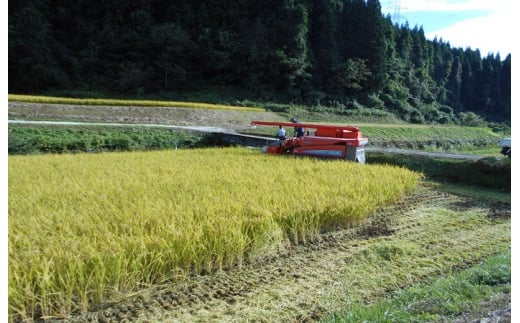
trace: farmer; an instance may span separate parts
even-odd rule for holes
[[[278,130],[277,131],[276,137],[281,141],[285,140],[286,138],[286,132],[284,128],[280,125]]]
[[[295,126],[297,127],[294,127],[295,132],[295,136],[298,138],[303,137],[304,135],[304,128],[300,126],[301,127]],[[290,121],[296,124],[300,123],[294,118],[291,118]]]

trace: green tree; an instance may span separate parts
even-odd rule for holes
[[[511,54],[508,54],[502,64],[500,79],[501,97],[501,106],[497,108],[496,114],[499,119],[511,122]]]
[[[453,108],[455,112],[463,112],[464,107],[460,101],[461,88],[462,84],[462,64],[459,56],[455,56],[454,61],[452,65],[452,69],[449,77],[447,87],[448,93],[448,97],[450,104]]]
[[[21,7],[19,11],[9,11],[8,22],[8,55],[9,93],[36,93],[49,88],[61,88],[69,86],[69,79],[55,59],[54,60],[53,51],[55,43],[51,26],[47,18],[46,11],[46,3],[43,1],[40,2],[30,3],[25,7]]]
[[[366,61],[358,58],[353,59],[349,58],[342,64],[333,69],[331,74],[329,76],[327,88],[335,90],[336,94],[354,95],[362,90],[362,85],[372,73],[366,63]]]
[[[338,48],[336,33],[338,28],[338,20],[336,2],[328,0],[314,0],[312,3],[312,10],[310,16],[310,29],[309,34],[310,48],[312,52],[312,58],[311,62],[312,66],[313,86],[318,89],[323,89],[329,91],[324,86],[329,75],[336,66],[342,63],[342,57],[339,55],[340,51]]]
[[[478,50],[454,48],[441,39],[427,40],[421,27],[410,28],[407,23],[400,26],[392,24],[390,16],[383,17],[379,0],[215,0],[135,1],[107,0],[93,5],[91,1],[25,0],[9,0],[8,47],[9,91],[20,93],[43,93],[51,91],[95,91],[112,95],[140,96],[145,95],[164,96],[215,87],[227,87],[231,91],[230,99],[217,92],[217,100],[255,99],[267,101],[317,103],[343,107],[355,101],[356,105],[387,110],[413,122],[435,122],[452,120],[454,115],[440,110],[449,108],[456,113],[471,111],[491,119],[509,121],[511,114],[511,54],[503,61],[498,54],[482,58]]]
[[[158,81],[156,87],[161,90],[170,90],[174,89],[188,79],[189,71],[191,66],[187,58],[194,53],[195,49],[191,39],[187,32],[180,26],[174,23],[165,23],[152,26],[150,38],[150,47],[148,59],[151,61],[153,67],[154,79]]]

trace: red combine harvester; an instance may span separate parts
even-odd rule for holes
[[[302,127],[306,130],[302,137],[292,137],[272,143],[267,146],[263,147],[262,151],[271,154],[292,154],[298,156],[309,156],[340,159],[355,161],[364,164],[365,162],[365,147],[368,143],[368,139],[364,137],[357,127],[351,126],[328,125],[308,123],[278,122],[262,121],[251,121],[252,125],[292,127]]]

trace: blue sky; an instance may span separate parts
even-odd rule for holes
[[[445,42],[449,42],[452,47],[470,48],[474,50],[478,48],[484,57],[489,53],[500,54],[502,60],[507,54],[512,53],[516,36],[514,34],[513,27],[513,0],[380,0],[383,13],[390,14],[395,23],[394,18],[398,18],[400,25],[407,21],[411,29],[416,26],[422,26],[427,39],[433,40],[435,36]]]

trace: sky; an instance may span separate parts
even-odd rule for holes
[[[380,0],[382,11],[385,15],[389,13],[394,23],[404,24],[408,22],[410,28],[417,26],[422,26],[427,39],[433,40],[435,37],[449,43],[452,48],[465,48],[469,47],[474,50],[479,49],[482,57],[492,54],[499,54],[502,59],[512,52],[517,38],[516,33],[513,29],[513,14],[514,0]]]

